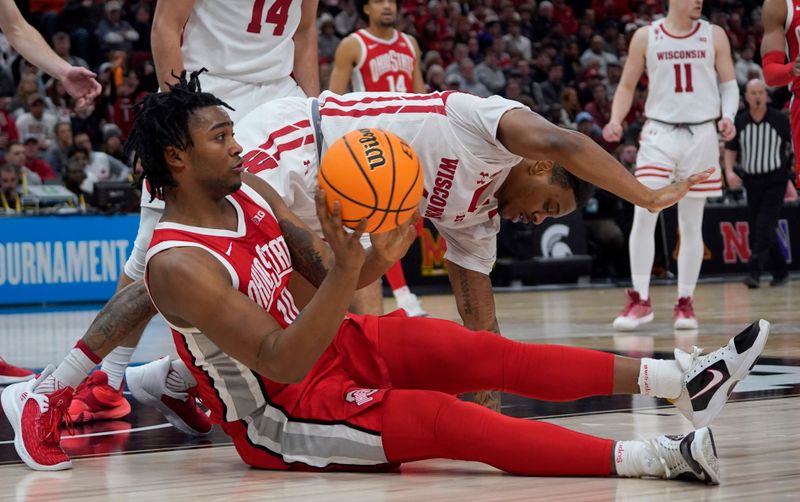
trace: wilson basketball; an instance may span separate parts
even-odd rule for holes
[[[366,233],[379,233],[388,231],[405,222],[418,207],[423,192],[423,174],[417,155],[407,143],[392,133],[376,129],[361,129],[348,133],[333,143],[321,161],[318,178],[320,188],[325,189],[328,211],[332,210],[334,200],[340,201],[343,224],[354,229],[363,217],[368,221]]]

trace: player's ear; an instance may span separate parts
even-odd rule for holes
[[[537,175],[542,175],[551,171],[554,165],[554,161],[550,160],[539,160],[533,162],[531,168],[532,174]]]
[[[180,171],[185,167],[185,160],[184,158],[185,152],[173,146],[167,146],[164,150],[165,161],[168,167]]]

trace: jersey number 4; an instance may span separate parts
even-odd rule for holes
[[[280,36],[283,34],[292,0],[275,0],[268,10],[264,19],[263,23],[267,23],[274,24],[273,35]],[[252,16],[250,22],[247,27],[247,31],[250,33],[260,34],[262,29],[262,18],[266,0],[255,0],[253,4]]]
[[[688,63],[682,64],[674,64],[675,80],[675,87],[674,91],[678,93],[688,92],[687,93],[693,92],[692,75],[692,66]],[[685,73],[685,88],[683,80],[682,73]]]

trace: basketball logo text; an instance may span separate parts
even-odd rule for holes
[[[383,151],[374,133],[371,129],[362,129],[358,132],[361,132],[362,136],[359,141],[364,149],[364,153],[367,159],[368,164],[371,171],[384,165],[386,162]]]

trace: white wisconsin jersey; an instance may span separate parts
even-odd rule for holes
[[[424,170],[424,191],[419,213],[432,221],[447,243],[446,258],[465,268],[489,274],[496,258],[496,237],[500,224],[495,193],[505,180],[511,168],[523,159],[511,153],[495,138],[500,118],[507,110],[523,107],[520,103],[498,97],[484,98],[453,92],[425,94],[369,93],[350,93],[342,96],[323,91],[319,99],[324,153],[329,145],[348,132],[362,128],[378,128],[392,132],[410,144],[418,155]],[[284,198],[291,209],[314,229],[318,229],[313,197],[317,187],[318,160],[311,122],[310,103],[296,98],[285,98],[261,105],[236,125],[237,139],[244,148],[245,166],[272,185]]]
[[[651,23],[648,30],[648,43],[646,61],[649,85],[648,94],[645,107],[645,115],[650,118],[669,123],[700,123],[718,118],[721,114],[718,81],[715,65],[715,53],[712,34],[712,25],[704,20],[697,21],[692,31],[687,35],[679,37],[670,34],[664,27],[664,19]]]
[[[259,83],[288,77],[293,69],[294,49],[293,37],[300,22],[302,0],[196,0],[182,34],[182,52],[185,68],[190,71],[206,67],[211,74],[248,83]]]

